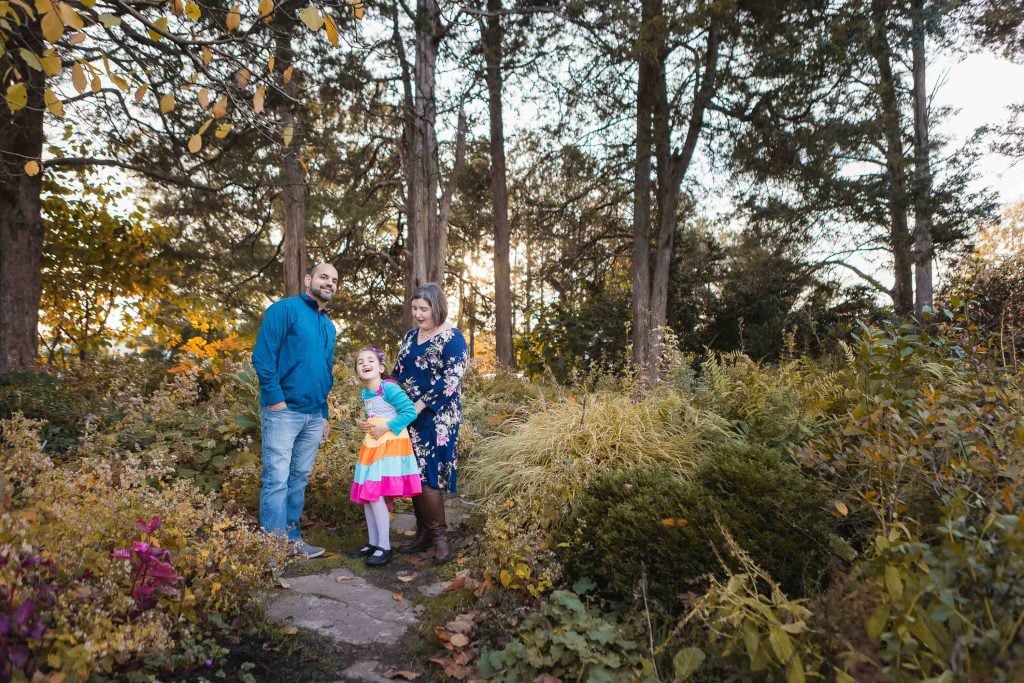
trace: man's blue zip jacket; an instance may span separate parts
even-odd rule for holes
[[[332,373],[336,330],[324,311],[319,311],[316,300],[304,293],[297,296],[279,300],[268,307],[261,324],[252,359],[260,383],[260,406],[268,406],[284,401],[289,409],[306,414],[320,413],[324,417],[328,417],[327,398],[333,382]]]

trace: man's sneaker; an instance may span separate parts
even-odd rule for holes
[[[311,545],[300,539],[292,543],[292,554],[310,559],[318,557],[324,554],[325,550],[324,548]]]

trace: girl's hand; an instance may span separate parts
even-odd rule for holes
[[[417,414],[419,414],[426,409],[425,403],[421,400],[416,400],[414,404],[415,409]]]
[[[390,431],[386,424],[378,424],[372,425],[369,429],[369,433],[374,439],[378,439]]]
[[[370,423],[368,419],[360,419],[356,421],[356,423],[359,429],[367,433],[370,429]]]

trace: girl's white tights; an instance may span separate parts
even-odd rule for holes
[[[385,499],[382,497],[370,503],[364,503],[364,512],[366,519],[368,531],[369,544],[384,550],[390,550],[390,514]]]

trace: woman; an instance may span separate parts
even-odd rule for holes
[[[410,542],[398,548],[401,553],[419,552],[434,545],[434,563],[443,564],[451,558],[451,552],[445,536],[447,528],[442,491],[456,492],[457,463],[456,444],[462,416],[461,387],[468,361],[468,349],[464,336],[447,321],[448,308],[445,296],[438,284],[428,283],[416,288],[411,299],[411,312],[416,326],[403,337],[392,375],[414,402],[418,417],[407,427],[421,472],[422,493],[412,498],[417,525],[416,535]]]

